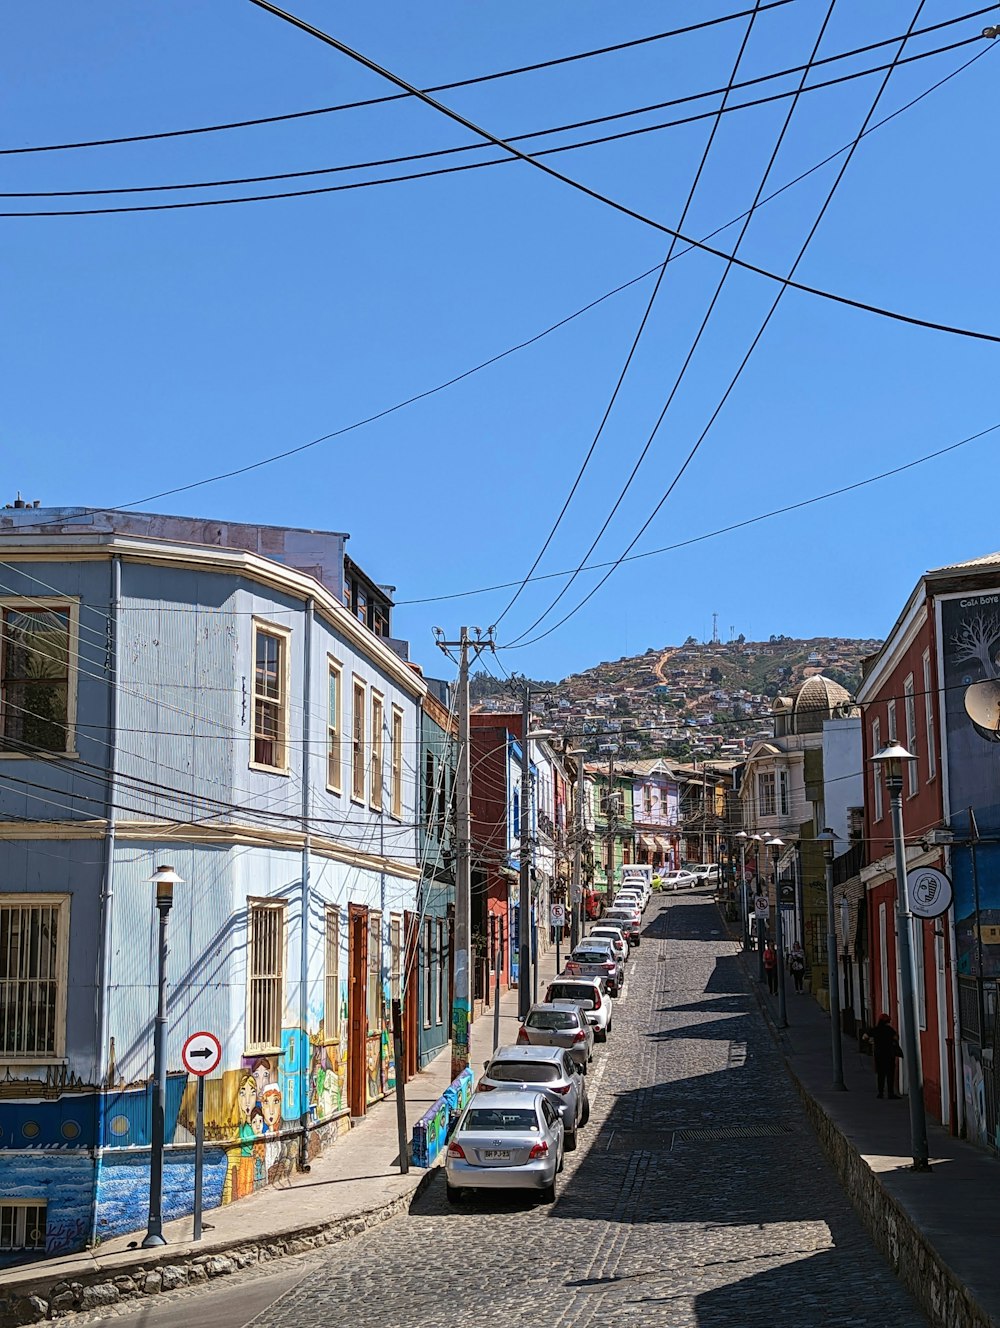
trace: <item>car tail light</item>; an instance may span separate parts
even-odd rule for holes
[[[581,1029],[575,1033],[573,1039],[574,1043],[582,1042],[586,1040],[586,1035],[585,1031]]]
[[[546,1141],[542,1141],[533,1146],[529,1154],[529,1160],[537,1160],[546,1156],[548,1152],[548,1145]]]
[[[552,1086],[551,1091],[563,1095],[568,1094],[572,1085],[569,1083],[559,1086]]]
[[[604,966],[607,973],[611,974],[616,971],[616,965],[612,962],[607,962]]]
[[[592,1008],[596,1010],[600,1010],[602,1002],[600,998],[595,992]]]
[[[519,1030],[516,1040],[517,1044],[528,1044],[530,1041],[529,1037],[523,1026]]]
[[[482,1092],[493,1091],[495,1086],[489,1083],[484,1080],[479,1082],[476,1086],[476,1092]]]
[[[461,1145],[455,1142],[451,1142],[448,1148],[448,1157],[457,1159],[466,1160],[466,1156]]]

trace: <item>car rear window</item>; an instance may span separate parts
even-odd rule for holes
[[[608,962],[607,951],[590,950],[592,951],[579,951],[574,953],[572,957],[574,961],[585,963],[601,963]]]
[[[491,1079],[502,1082],[555,1083],[560,1077],[559,1065],[549,1062],[519,1061],[495,1062],[487,1069],[487,1076]]]
[[[526,1027],[544,1030],[563,1030],[577,1027],[579,1023],[579,1015],[569,1011],[537,1011],[529,1014],[526,1020]]]
[[[474,1108],[469,1111],[463,1128],[470,1131],[499,1132],[508,1131],[512,1132],[531,1131],[537,1132],[540,1128],[535,1109],[506,1108],[502,1109]]]
[[[583,1001],[592,999],[595,995],[596,988],[590,983],[552,983],[548,989],[545,997],[549,1003],[560,1000]]]
[[[593,930],[592,935],[596,937],[603,937],[611,940],[616,941],[621,939],[620,933],[616,930],[608,928],[601,928]]]
[[[634,915],[630,912],[622,910],[609,913],[608,917],[617,918],[627,922],[632,921]]]

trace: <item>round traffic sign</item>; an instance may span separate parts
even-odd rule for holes
[[[201,1077],[208,1075],[220,1064],[222,1057],[222,1046],[220,1040],[211,1032],[201,1031],[189,1036],[183,1046],[181,1055],[183,1065],[188,1072]]]
[[[907,893],[910,912],[919,917],[926,919],[933,919],[945,913],[952,903],[953,893],[951,882],[943,872],[934,868],[925,867],[912,870],[907,873],[906,880]]]

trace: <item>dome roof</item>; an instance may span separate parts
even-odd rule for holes
[[[820,674],[810,677],[793,689],[793,710],[795,731],[800,733],[821,731],[823,721],[833,717],[841,706],[853,707],[853,698],[845,688],[833,680]]]

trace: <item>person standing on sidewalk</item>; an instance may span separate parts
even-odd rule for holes
[[[882,1098],[884,1093],[888,1099],[895,1099],[899,1096],[894,1092],[896,1059],[902,1056],[897,1034],[887,1014],[881,1014],[874,1029],[869,1031],[869,1036],[873,1044],[874,1059],[877,1078],[877,1097]]]
[[[773,995],[777,992],[778,975],[777,970],[777,955],[769,939],[765,946],[763,957],[763,964],[768,983],[769,993]]]
[[[789,959],[789,969],[793,978],[796,992],[801,993],[803,989],[803,982],[805,970],[805,957],[801,942],[795,941]]]

